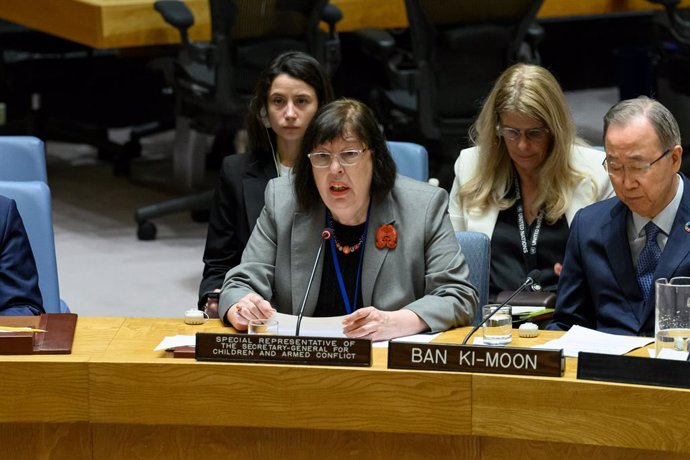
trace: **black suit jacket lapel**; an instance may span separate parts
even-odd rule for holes
[[[269,180],[276,177],[275,166],[268,162],[255,161],[249,164],[245,175],[243,179],[243,195],[247,218],[249,225],[250,233],[264,206],[264,194],[266,186]]]

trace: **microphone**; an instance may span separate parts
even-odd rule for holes
[[[534,269],[529,272],[525,280],[522,285],[509,296],[501,305],[496,308],[485,318],[469,332],[463,341],[462,345],[466,344],[471,336],[485,323],[497,312],[503,307],[518,294],[528,287],[533,285],[540,276],[542,271],[538,269]]]
[[[327,227],[322,230],[321,235],[322,240],[319,246],[308,283],[306,291],[299,311],[298,316],[296,327],[295,336],[299,336],[300,328],[306,302],[311,289],[311,287],[315,273],[322,250],[324,246],[324,242],[330,239],[334,235],[334,231],[331,227]]]

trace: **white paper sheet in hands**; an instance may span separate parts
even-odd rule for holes
[[[337,337],[344,338],[342,323],[344,316],[338,316],[336,317],[303,317],[300,328],[300,336],[325,337]],[[272,317],[278,321],[278,335],[294,336],[297,322],[297,316],[280,313],[277,313]]]

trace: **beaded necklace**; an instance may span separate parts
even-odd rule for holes
[[[339,242],[335,233],[333,233],[333,239],[336,249],[344,254],[348,254],[356,252],[362,245],[366,236],[366,225],[361,236],[355,244],[351,245],[344,245]],[[327,212],[327,227],[334,228],[332,216],[330,212]]]

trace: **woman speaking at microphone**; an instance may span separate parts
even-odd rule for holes
[[[263,192],[269,180],[275,177],[287,174],[292,168],[299,153],[299,147],[306,128],[319,107],[334,100],[333,90],[327,73],[315,58],[299,51],[290,51],[277,56],[259,77],[249,107],[246,124],[250,149],[246,154],[230,155],[224,159],[209,221],[207,239],[203,257],[204,267],[202,280],[200,284],[198,305],[214,318],[217,314],[217,300],[209,299],[210,295],[220,289],[227,271],[240,263],[242,253],[263,206]]]
[[[472,323],[477,303],[477,292],[467,279],[469,271],[446,212],[448,197],[443,189],[396,175],[396,168],[372,112],[361,102],[343,99],[331,103],[319,109],[305,133],[293,174],[272,180],[265,191],[265,205],[243,254],[241,264],[227,273],[220,298],[220,317],[238,331],[246,330],[250,319],[271,317],[275,310],[296,316],[305,297],[304,316],[344,316],[343,331],[347,337],[381,340],[428,331],[435,332]],[[307,292],[310,275],[316,263],[316,270],[311,290]],[[330,239],[322,239],[323,228],[333,229]],[[318,259],[313,260],[321,244],[325,246]]]

